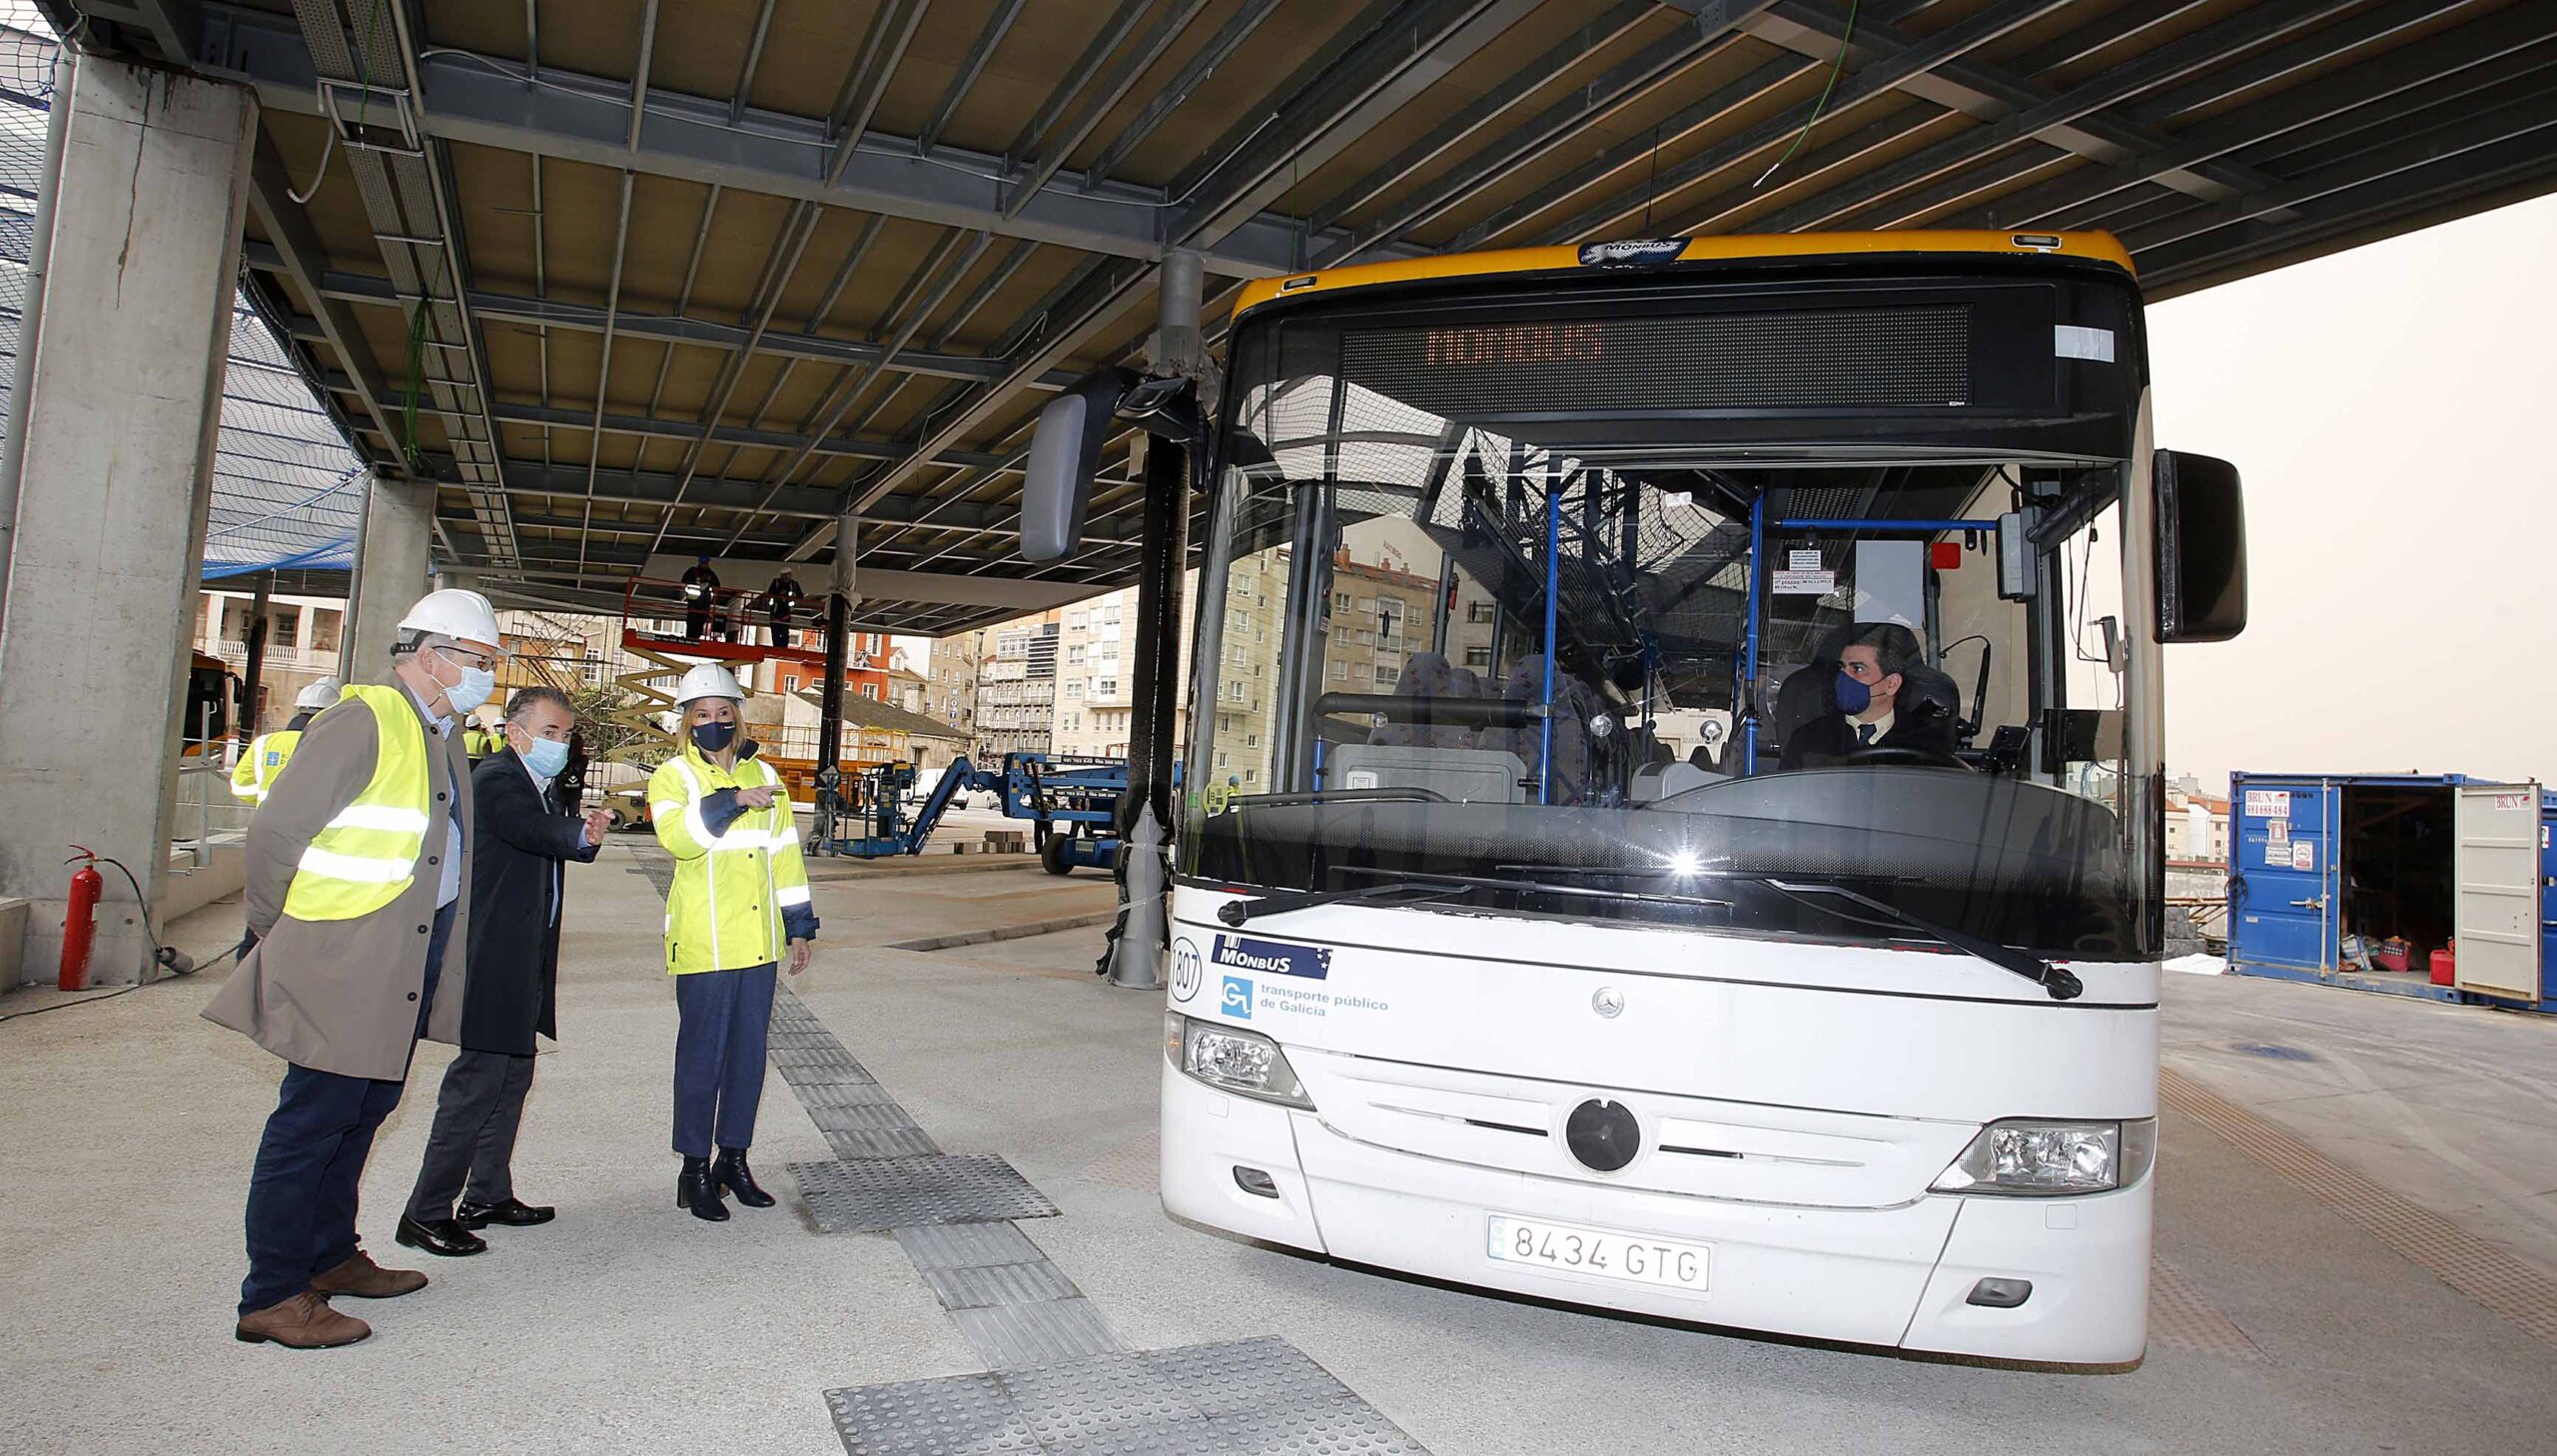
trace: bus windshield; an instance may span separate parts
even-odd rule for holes
[[[1676,316],[1598,329],[1565,324],[1369,329],[1339,312],[1239,333],[1205,565],[1180,868],[1191,881],[1287,895],[1406,896],[1417,908],[1656,923],[1704,932],[1844,944],[1932,945],[1925,924],[2057,959],[2151,959],[2160,925],[2153,737],[2154,649],[2125,599],[2147,600],[2121,503],[2134,471],[2131,409],[2082,409],[2055,430],[2050,409],[2013,423],[1959,411],[1980,387],[1921,359],[1836,386],[1805,370],[1780,386],[1819,411],[1773,422],[1747,399],[1701,401]]]

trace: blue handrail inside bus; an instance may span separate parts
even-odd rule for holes
[[[1556,649],[1561,513],[1561,485],[1548,479],[1548,525],[1545,582],[1543,706],[1539,767],[1539,804],[1550,804],[1550,773]]]
[[[1755,701],[1759,668],[1760,620],[1763,608],[1765,497],[1763,492],[1752,500],[1750,524],[1750,573],[1740,708],[1742,727],[1742,762],[1744,774],[1755,774],[1758,727]]]
[[[1969,531],[1988,532],[1997,530],[1996,520],[1965,520],[1961,519],[1917,520],[1866,518],[1783,518],[1775,523],[1780,529],[1818,530],[1848,530],[1872,533],[1890,533],[1929,534],[1947,531]]]

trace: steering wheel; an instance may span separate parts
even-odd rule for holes
[[[1904,745],[1872,745],[1855,749],[1831,761],[1841,766],[1901,766],[1970,769],[1952,754]]]

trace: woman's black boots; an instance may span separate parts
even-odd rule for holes
[[[684,1154],[676,1188],[676,1204],[690,1210],[695,1217],[708,1221],[725,1221],[731,1216],[719,1194],[719,1181],[708,1158]]]
[[[722,1147],[711,1169],[714,1196],[720,1187],[734,1194],[741,1205],[756,1208],[771,1207],[777,1200],[757,1184],[747,1163],[746,1149]]]

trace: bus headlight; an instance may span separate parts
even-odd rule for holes
[[[1935,1182],[1931,1191],[2036,1196],[2049,1196],[2100,1192],[2131,1186],[2146,1176],[2153,1165],[2156,1123],[2153,1117],[2124,1121],[2001,1120],[1985,1127]]]
[[[1313,1106],[1278,1045],[1264,1035],[1168,1014],[1166,1049],[1178,1070],[1200,1082],[1239,1095],[1308,1109]]]

